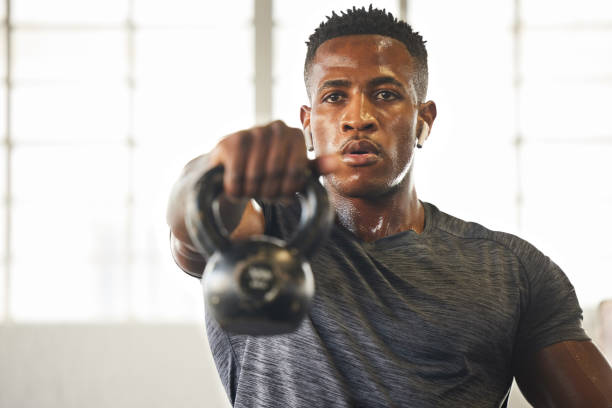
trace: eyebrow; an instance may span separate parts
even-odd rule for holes
[[[321,93],[324,89],[337,87],[346,88],[350,87],[351,83],[349,80],[340,79],[337,79],[333,80],[328,80],[323,83],[321,87],[318,88],[317,93]]]
[[[385,76],[381,77],[377,77],[369,81],[368,86],[375,87],[386,84],[391,84],[403,89],[404,85],[400,82],[394,78],[389,76]],[[329,80],[324,82],[321,87],[318,88],[317,93],[320,93],[324,90],[328,88],[337,88],[335,87],[343,88],[347,88],[351,86],[351,82],[349,80],[341,79],[335,79],[333,80]]]
[[[403,89],[405,87],[404,86],[401,82],[394,78],[389,76],[385,76],[383,77],[378,77],[373,79],[369,82],[369,86],[375,87],[378,86],[386,84],[391,84]]]

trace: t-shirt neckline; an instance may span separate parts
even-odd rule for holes
[[[350,236],[352,240],[359,242],[364,248],[379,249],[393,247],[406,242],[406,240],[410,240],[419,239],[427,236],[431,231],[433,229],[435,213],[433,206],[426,202],[419,200],[423,206],[424,210],[424,226],[423,230],[420,234],[412,230],[401,231],[395,234],[384,237],[377,240],[368,242],[364,241],[358,237],[352,232],[336,221],[336,227],[346,235]]]

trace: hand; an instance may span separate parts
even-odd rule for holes
[[[231,134],[222,139],[211,153],[212,162],[215,166],[220,164],[224,166],[224,190],[227,196],[234,198],[250,197],[254,198],[275,199],[289,196],[303,188],[309,170],[319,175],[327,174],[332,172],[339,166],[339,158],[335,155],[322,156],[312,161],[307,158],[304,136],[300,129],[288,127],[281,121],[276,121],[264,126],[256,127]]]

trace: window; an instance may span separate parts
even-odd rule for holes
[[[193,0],[55,0],[5,0],[0,2],[0,78],[0,128],[4,137],[0,150],[0,191],[4,192],[0,231],[0,319],[20,321],[149,320],[201,319],[201,291],[197,281],[177,271],[169,253],[165,211],[169,190],[185,161],[210,149],[221,136],[264,119],[279,118],[299,128],[299,106],[308,103],[302,77],[306,41],[312,29],[332,11],[371,3],[311,1],[307,4],[271,0],[212,2]],[[437,102],[438,114],[431,138],[417,156],[416,177],[420,198],[435,204],[443,211],[527,238],[569,274],[584,308],[610,296],[612,260],[605,231],[612,229],[612,195],[606,175],[612,174],[612,129],[608,112],[612,104],[612,9],[608,0],[587,0],[580,4],[542,0],[523,2],[389,0],[371,2],[409,20],[428,42],[430,74],[429,98]],[[255,79],[256,67],[270,71]],[[256,109],[255,100],[266,102]]]
[[[169,1],[134,0],[92,1],[61,0],[51,3],[40,0],[12,0],[8,25],[2,30],[2,76],[8,79],[8,96],[1,87],[3,113],[9,101],[10,121],[0,123],[7,136],[2,153],[1,187],[8,199],[8,225],[0,224],[2,244],[7,237],[11,255],[3,265],[2,303],[5,317],[19,321],[59,321],[196,318],[201,316],[201,292],[195,280],[185,279],[168,256],[168,231],[164,224],[166,200],[174,178],[188,159],[209,149],[219,137],[238,126],[245,127],[253,122],[252,2],[210,3],[195,0]],[[215,110],[221,103],[231,107],[224,116]]]

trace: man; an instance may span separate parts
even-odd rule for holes
[[[224,199],[220,210],[234,239],[264,233],[287,238],[299,220],[298,204],[282,204],[277,200],[301,190],[307,167],[323,176],[337,218],[330,237],[311,261],[317,288],[312,310],[294,334],[266,337],[237,336],[223,331],[207,316],[207,330],[215,362],[230,401],[236,407],[504,407],[513,376],[532,405],[558,407],[612,407],[612,370],[581,328],[581,312],[571,283],[552,261],[522,239],[455,218],[417,199],[413,169],[416,147],[424,145],[436,117],[435,103],[426,100],[427,78],[427,53],[421,36],[391,15],[370,7],[333,15],[310,36],[304,74],[311,105],[301,107],[302,132],[277,122],[228,135],[209,154],[190,161],[173,191],[168,210],[173,256],[180,267],[192,275],[201,276],[206,260],[196,252],[183,227],[185,196],[205,171],[217,165],[224,165],[224,190],[229,198],[256,198],[261,206]],[[314,151],[317,159],[309,163],[305,146]]]

